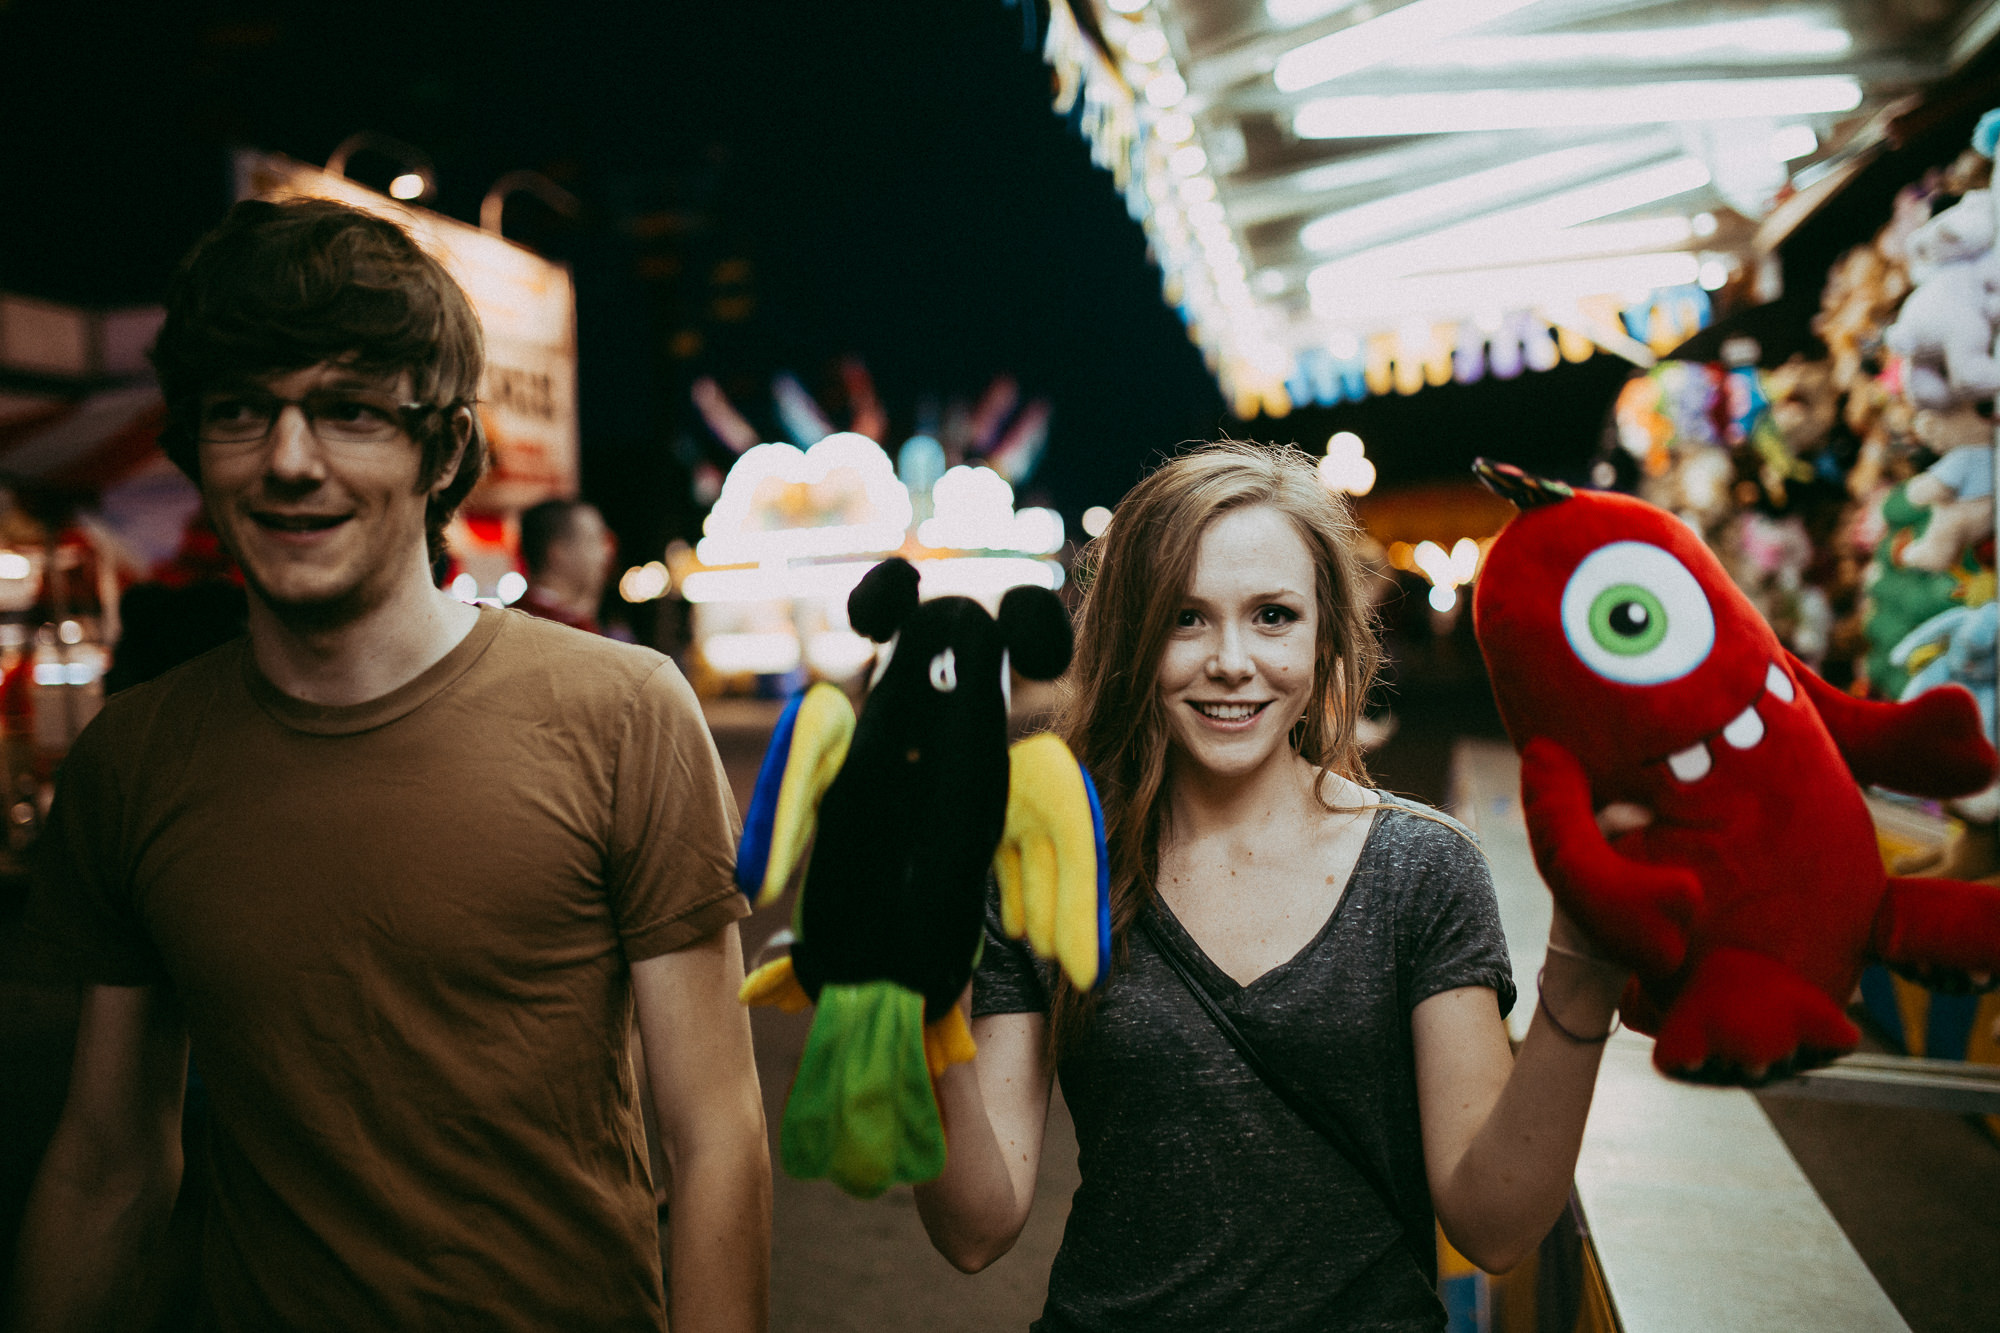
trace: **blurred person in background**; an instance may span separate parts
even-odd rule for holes
[[[529,586],[516,605],[533,615],[592,632],[601,632],[597,617],[617,546],[599,511],[586,501],[556,498],[528,508],[519,517],[520,548]]]
[[[247,602],[242,580],[203,512],[197,510],[184,527],[181,543],[174,556],[154,568],[150,577],[127,588],[119,602],[120,629],[103,685],[107,695],[151,679],[188,660],[245,634],[247,626]]]
[[[45,835],[29,926],[84,984],[69,1096],[28,1203],[14,1274],[15,1330],[124,1328],[180,1183],[183,1088],[191,1043],[208,1091],[210,1197],[201,1245],[202,1326],[223,1330],[420,1328],[655,1330],[761,1329],[766,1323],[770,1187],[764,1120],[740,985],[734,803],[691,690],[660,655],[454,600],[430,580],[445,523],[481,473],[484,446],[472,404],[483,360],[479,322],[456,283],[395,225],[333,202],[240,203],[176,276],[154,357],[170,413],[162,444],[195,484],[248,589],[249,635],[112,698],[67,757]],[[665,1293],[638,1106],[650,1094],[674,1170]],[[642,1091],[627,1050],[635,1013],[652,1078]]]

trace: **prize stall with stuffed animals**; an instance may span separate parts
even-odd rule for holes
[[[1941,685],[1959,685],[1977,700],[1986,736],[1994,738],[1994,658],[2000,611],[1995,599],[1993,394],[2000,385],[1994,356],[1992,159],[2000,124],[1997,111],[1979,119],[1957,154],[1900,183],[1863,240],[1840,253],[1826,272],[1811,330],[1822,345],[1773,365],[1749,335],[1712,339],[1632,380],[1618,399],[1616,443],[1598,462],[1599,475],[1676,514],[1703,536],[1788,649],[1855,698],[1910,701]],[[1898,874],[1990,881],[2000,878],[2000,786],[1946,800],[1911,800],[1878,790],[1869,797],[1885,859]],[[1944,988],[1873,966],[1859,983],[1868,1014],[1889,1041],[1910,1056],[2000,1067],[2000,997]]]
[[[1457,812],[1476,828],[1495,871],[1521,995],[1532,997],[1551,893],[1648,981],[1624,1006],[1630,1033],[1611,1038],[1577,1177],[1578,1233],[1542,1253],[1543,1276],[1496,1283],[1442,1254],[1451,1328],[1904,1328],[1908,1325],[1747,1088],[1967,1112],[1992,1108],[1995,1084],[1980,1072],[1996,1003],[1973,994],[1994,964],[1992,759],[1994,291],[1990,143],[1955,165],[1980,110],[2000,103],[2000,5],[1847,3],[1736,9],[1670,1],[1612,6],[1431,0],[1363,6],[1320,0],[1201,6],[1181,0],[1055,0],[1044,39],[1060,111],[1073,116],[1145,229],[1164,289],[1240,418],[1281,420],[1299,409],[1613,356],[1632,363],[1606,451],[1563,483],[1524,478],[1522,515],[1482,549],[1472,603],[1489,666],[1510,634],[1530,633],[1518,681],[1573,655],[1617,705],[1666,700],[1565,730],[1584,688],[1509,707],[1501,668],[1493,680],[1515,745],[1459,766]],[[1853,210],[1920,128],[1948,123],[1979,91],[1957,141],[1846,243],[1873,240],[1801,277],[1799,240]],[[1621,804],[1650,817],[1725,790],[1737,797],[1711,813],[1738,836],[1670,849],[1674,820],[1618,825]],[[1491,563],[1539,532],[1547,542],[1521,585],[1550,595],[1480,608]],[[1779,972],[1694,985],[1745,951],[1718,922],[1747,916]],[[1678,573],[1586,560],[1553,534],[1571,528],[1607,549],[1659,551]],[[1856,992],[1900,1054],[1860,1057],[1846,1009]],[[1440,547],[1422,571],[1443,603],[1461,579]],[[1590,489],[1637,495],[1605,511]],[[1795,302],[1826,285],[1820,318]]]

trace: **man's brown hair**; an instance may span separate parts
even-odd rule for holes
[[[442,531],[485,468],[485,440],[473,405],[483,364],[483,336],[478,319],[458,283],[398,225],[349,206],[319,199],[243,200],[187,256],[168,288],[166,319],[151,353],[168,409],[161,446],[179,468],[200,485],[196,422],[203,393],[332,361],[369,374],[409,373],[414,400],[432,409],[410,430],[423,456],[418,488],[427,490],[448,467],[456,445],[453,418],[464,407],[472,418],[470,435],[453,481],[427,502],[426,529],[432,560],[443,554]]]

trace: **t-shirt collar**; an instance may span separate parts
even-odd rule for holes
[[[253,698],[277,723],[296,731],[322,735],[351,735],[385,726],[413,712],[448,687],[476,663],[501,630],[508,617],[498,610],[482,606],[472,630],[438,661],[406,683],[377,698],[353,705],[324,705],[297,699],[275,686],[258,667],[247,639],[240,642],[244,682]]]

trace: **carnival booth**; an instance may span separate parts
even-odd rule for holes
[[[1695,530],[1789,652],[1852,695],[1898,701],[1948,680],[1972,689],[1993,735],[1993,310],[1992,122],[1973,134],[1979,112],[2000,103],[2000,9],[1988,4],[1889,5],[1849,2],[1733,9],[1676,1],[1609,6],[1514,0],[1428,0],[1363,6],[1328,0],[1199,5],[1182,0],[1055,0],[1043,45],[1057,76],[1056,109],[1074,117],[1146,231],[1164,288],[1238,416],[1283,437],[1294,411],[1615,356],[1632,365],[1601,456],[1579,459],[1575,483],[1639,493]],[[1581,1238],[1543,1248],[1541,1278],[1492,1283],[1447,1252],[1441,1268],[1454,1328],[1905,1328],[1905,1323],[1748,1092],[1672,1084],[1648,1066],[1648,1042],[1619,1036],[1608,1054],[1576,1179]],[[1874,967],[1860,985],[1869,1015],[1909,1056],[1848,1058],[1772,1090],[1964,1111],[1995,1110],[1994,999],[1938,993]],[[1515,757],[1503,750],[1460,765],[1457,811],[1477,828],[1494,869],[1523,994],[1529,992],[1550,909],[1522,828]],[[1868,795],[1883,856],[1895,873],[1985,878],[2000,870],[1999,799],[1990,790],[1948,805]],[[1506,513],[1427,516],[1420,497],[1358,500],[1390,563],[1427,582],[1434,615],[1450,615]],[[1858,208],[1903,163],[1879,210],[1811,271],[1798,242]],[[1905,150],[1950,128],[1957,139],[1918,163]]]
[[[1943,126],[1872,171],[1885,186],[1871,220],[1826,269],[1811,332],[1820,344],[1773,365],[1748,334],[1702,340],[1629,383],[1618,402],[1616,443],[1597,464],[1602,475],[1679,514],[1706,539],[1792,651],[1857,696],[1898,701],[1950,682],[1972,691],[1992,736],[1996,622],[1993,513],[1992,322],[1983,308],[1992,240],[1991,175],[2000,113],[1974,122],[1969,103],[1943,118]],[[1988,879],[2000,874],[2000,794],[1989,790],[1945,804],[1871,795],[1886,856],[1898,872]],[[1936,992],[1877,967],[1863,976],[1862,997],[1879,1028],[1910,1055],[2000,1064],[1994,1033],[2000,998]]]
[[[199,498],[154,445],[164,409],[143,355],[162,317],[158,308],[90,310],[0,293],[0,754],[4,754],[4,840],[0,840],[0,863],[32,842],[46,807],[54,766],[101,705],[120,632],[120,595],[129,584],[174,561]]]
[[[1030,476],[1046,444],[1049,415],[1046,403],[1019,405],[1013,383],[1003,377],[945,433],[952,447],[922,430],[902,442],[894,460],[876,439],[858,429],[836,430],[794,377],[780,374],[772,386],[779,419],[799,442],[755,442],[754,430],[712,382],[696,385],[695,400],[720,441],[740,451],[721,481],[698,544],[673,553],[673,568],[634,567],[620,583],[628,601],[672,592],[691,605],[691,678],[703,693],[787,693],[811,679],[848,683],[874,659],[875,645],[848,625],[846,600],[866,572],[887,555],[901,555],[919,569],[921,596],[964,595],[995,605],[1010,587],[1027,585],[1059,590],[1065,581],[1063,517],[1051,508],[1016,505],[1014,486]],[[858,413],[854,426],[887,433],[878,408]]]

